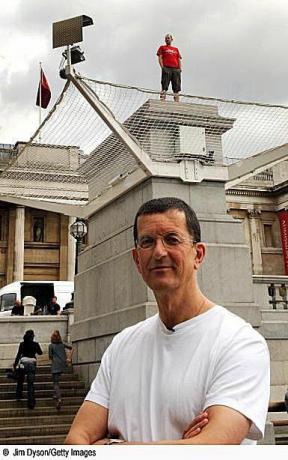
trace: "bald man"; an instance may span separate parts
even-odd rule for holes
[[[166,34],[165,39],[165,45],[160,46],[157,52],[158,59],[160,66],[162,70],[161,82],[162,90],[160,94],[160,99],[165,101],[168,88],[171,81],[172,88],[174,95],[174,101],[179,103],[179,93],[181,90],[181,61],[182,57],[178,49],[172,45],[173,38],[171,34]]]

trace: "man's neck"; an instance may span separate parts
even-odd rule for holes
[[[159,315],[162,321],[169,330],[176,325],[193,318],[205,312],[214,306],[215,304],[205,297],[199,289],[198,289],[191,295],[182,294],[176,291],[163,294],[159,293],[155,293],[155,295],[159,311]]]

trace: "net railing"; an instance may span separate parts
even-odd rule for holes
[[[159,92],[136,87],[113,84],[78,76],[81,81],[90,88],[116,121],[120,123],[125,130],[140,148],[148,154],[153,162],[175,164],[184,159],[197,159],[206,164],[229,164],[239,160],[288,143],[288,106],[273,105],[186,95],[181,95],[180,104],[173,102],[172,95],[168,94],[165,102],[159,100]],[[67,203],[85,206],[89,201],[89,197],[97,198],[108,190],[115,177],[127,177],[142,167],[137,158],[111,130],[72,83],[67,82],[60,97],[40,127],[28,142],[17,146],[16,153],[3,171],[0,177],[0,194]]]

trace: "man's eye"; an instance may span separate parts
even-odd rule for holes
[[[153,246],[154,242],[154,239],[152,238],[145,237],[147,238],[142,238],[140,241],[140,246],[143,247],[149,247]]]
[[[164,239],[167,244],[173,246],[179,245],[180,243],[180,241],[178,237],[173,235],[166,235]]]

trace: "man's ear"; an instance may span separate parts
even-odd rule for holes
[[[136,248],[133,248],[132,251],[132,256],[136,266],[139,273],[141,274],[141,269],[140,265],[139,256],[138,252]]]
[[[194,262],[194,268],[197,270],[200,266],[205,256],[206,252],[206,247],[204,243],[200,242],[195,244],[196,256]]]

